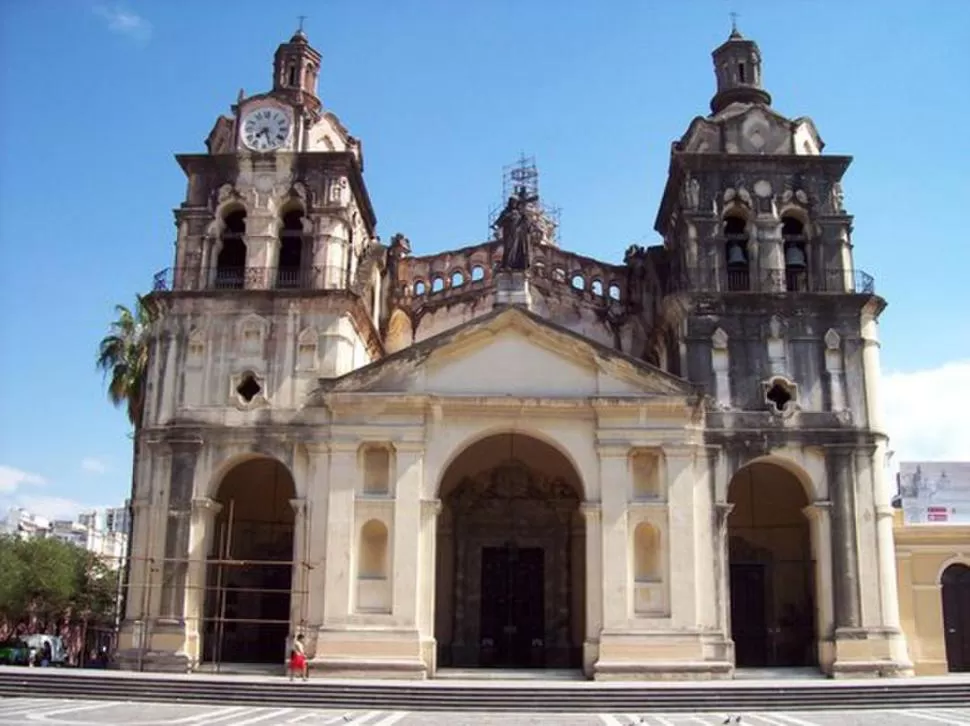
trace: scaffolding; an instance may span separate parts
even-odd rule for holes
[[[559,246],[560,241],[559,236],[561,212],[560,208],[543,203],[539,190],[539,173],[535,157],[520,153],[519,159],[515,163],[502,167],[502,195],[500,203],[490,209],[488,217],[488,237],[492,236],[495,223],[511,197],[520,195],[529,198],[534,198],[541,214],[548,222],[550,232],[546,238],[549,244]]]
[[[118,632],[128,624],[132,627],[132,646],[135,670],[144,670],[153,635],[159,622],[169,623],[175,618],[196,623],[199,640],[195,667],[220,673],[227,663],[247,663],[284,664],[290,638],[307,630],[311,601],[309,578],[314,566],[308,558],[313,525],[309,516],[296,517],[294,523],[271,522],[280,543],[288,531],[292,544],[287,557],[248,557],[239,552],[235,498],[225,502],[226,517],[212,519],[214,547],[198,556],[156,557],[136,555],[112,558],[119,573],[119,608],[126,607],[117,620]],[[254,638],[239,638],[245,630],[256,631],[255,651],[247,651],[259,658],[237,659],[239,648]],[[251,606],[255,598],[259,615],[237,611],[236,604],[246,600]],[[153,543],[155,517],[147,517],[146,540]],[[173,589],[178,602],[164,603],[166,589]],[[197,616],[186,611],[186,605],[200,590],[192,609]],[[127,563],[130,574],[125,583],[123,575]],[[128,594],[138,595],[134,608]],[[265,604],[274,600],[277,606],[266,609]],[[234,640],[236,647],[225,647]]]

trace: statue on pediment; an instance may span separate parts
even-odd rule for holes
[[[510,197],[504,209],[494,224],[498,237],[504,244],[501,268],[511,270],[524,270],[528,268],[531,249],[531,245],[539,243],[542,233],[535,204],[538,200],[537,195],[530,195],[525,188],[520,187],[514,196]]]

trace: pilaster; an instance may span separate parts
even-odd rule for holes
[[[602,627],[611,630],[621,630],[626,626],[629,612],[629,537],[626,512],[628,503],[626,493],[631,490],[627,480],[630,475],[627,459],[630,447],[620,446],[601,446],[598,450],[600,463],[602,552],[601,563],[601,576]]]
[[[826,673],[831,673],[835,655],[834,650],[834,635],[835,625],[833,596],[834,592],[833,579],[832,528],[831,516],[832,502],[820,499],[801,510],[809,522],[810,533],[815,563],[815,586],[817,656],[821,670]]]
[[[399,625],[416,628],[422,559],[420,555],[422,536],[421,488],[424,454],[423,446],[399,443],[395,447],[396,472],[395,501],[393,517],[392,580],[392,610],[395,622]]]
[[[670,579],[670,590],[672,627],[692,629],[698,627],[697,566],[697,536],[696,509],[698,505],[694,470],[696,453],[692,447],[664,447],[664,457],[668,495],[669,571],[678,575]]]
[[[351,589],[355,579],[352,570],[352,553],[355,547],[355,483],[358,476],[357,467],[357,443],[333,443],[331,447],[329,472],[328,511],[326,542],[327,563],[325,573],[323,625],[347,623],[351,610]]]
[[[437,547],[437,528],[438,520],[443,508],[442,500],[420,500],[420,547],[418,561],[418,629],[421,640],[422,658],[430,675],[436,671],[437,644],[435,638],[435,614]]]
[[[311,520],[309,502],[303,498],[293,498],[288,501],[294,512],[292,570],[291,577],[290,620],[291,634],[305,634],[309,620],[310,606],[310,593],[309,588],[311,567],[309,550],[310,542],[308,529]]]
[[[603,627],[603,552],[602,507],[600,502],[587,501],[580,504],[580,510],[585,519],[586,531],[585,535],[586,559],[585,595],[586,601],[585,618],[585,640],[583,646],[583,671],[589,678],[593,675],[595,663],[598,657],[600,634]]]
[[[196,664],[200,661],[205,597],[207,555],[211,548],[211,542],[214,531],[214,520],[224,505],[205,496],[192,499],[191,522],[188,551],[188,564],[184,608],[186,643],[185,650],[191,664]]]

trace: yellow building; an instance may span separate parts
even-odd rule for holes
[[[917,675],[934,675],[970,671],[970,525],[905,524],[902,510],[895,514],[894,529],[901,624],[906,636],[910,655]]]

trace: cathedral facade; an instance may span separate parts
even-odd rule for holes
[[[885,436],[879,416],[879,316],[885,305],[868,276],[854,268],[850,217],[840,185],[851,158],[827,155],[812,120],[786,118],[770,106],[758,46],[735,31],[713,54],[717,88],[707,115],[695,118],[671,150],[668,179],[656,219],[657,246],[629,248],[622,262],[597,261],[562,248],[528,166],[516,170],[490,240],[437,254],[416,256],[404,234],[381,242],[364,178],[362,146],[316,96],[321,58],[301,30],[275,54],[272,91],[239,99],[208,136],[206,153],[177,156],[188,179],[187,197],[175,213],[178,232],[175,267],[157,276],[153,296],[163,313],[152,338],[146,410],[137,441],[132,555],[118,660],[122,667],[179,670],[242,662],[283,663],[292,637],[303,634],[313,670],[334,675],[430,679],[442,668],[573,668],[594,679],[727,678],[743,667],[814,667],[832,677],[905,675],[913,672],[900,626],[890,493],[884,474]]]

